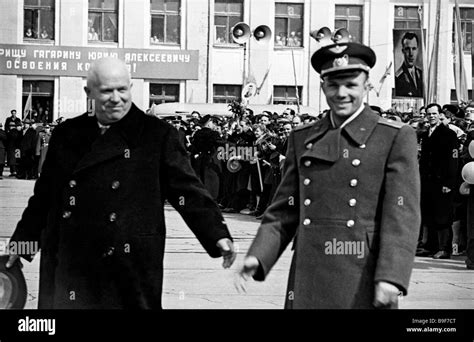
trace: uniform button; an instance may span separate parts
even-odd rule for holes
[[[111,213],[109,216],[109,221],[111,222],[115,222],[117,218],[117,214],[115,213]]]
[[[70,188],[74,188],[77,184],[75,180],[70,180],[69,183]]]
[[[313,145],[312,143],[308,143],[306,146],[307,149],[311,149]]]
[[[305,218],[303,222],[303,225],[308,226],[311,222],[312,221],[308,218]]]
[[[352,179],[350,182],[350,186],[352,187],[356,187],[358,184],[358,180],[356,179]]]
[[[356,199],[350,199],[349,201],[349,205],[350,207],[354,207],[355,206],[357,202]]]
[[[365,144],[361,144],[359,147],[359,148],[364,149],[366,148],[366,145]]]
[[[65,220],[66,219],[70,218],[72,213],[70,212],[72,211],[64,211],[62,216]]]
[[[352,161],[352,165],[355,167],[359,166],[361,162],[359,159],[355,159]]]
[[[114,181],[111,186],[113,190],[115,190],[119,188],[120,186],[120,182],[118,181]]]
[[[348,228],[352,228],[355,224],[355,221],[353,220],[348,220],[346,224],[346,225]]]
[[[304,203],[305,206],[309,206],[311,204],[311,200],[310,199],[306,199],[305,198]]]
[[[308,185],[312,182],[311,181],[309,178],[305,178],[307,179],[304,179],[303,184],[307,186]]]
[[[310,160],[306,160],[304,163],[305,166],[307,167],[311,166],[311,161]]]
[[[113,247],[108,247],[106,251],[103,253],[103,257],[112,256],[114,253],[115,248]]]

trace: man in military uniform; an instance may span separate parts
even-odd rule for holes
[[[402,38],[402,50],[404,57],[404,61],[402,65],[395,74],[395,95],[398,96],[419,97],[423,97],[423,81],[422,70],[415,65],[419,50],[419,45],[418,36],[412,32],[406,32]]]
[[[417,159],[417,144],[415,131],[407,125],[381,118],[362,102],[369,90],[368,75],[376,60],[373,50],[366,46],[351,42],[330,45],[320,49],[311,58],[312,65],[322,78],[322,88],[330,108],[329,114],[314,124],[297,128],[290,134],[282,180],[272,203],[266,211],[256,236],[248,252],[236,283],[237,289],[245,289],[245,280],[252,276],[256,280],[263,281],[291,240],[295,237],[293,258],[290,271],[285,308],[341,309],[346,308],[396,308],[399,294],[406,295],[414,259],[420,223],[420,187]]]
[[[166,199],[176,208],[211,257],[224,257],[224,268],[230,267],[235,257],[231,237],[218,207],[192,170],[185,148],[179,141],[176,129],[158,118],[147,115],[133,104],[131,97],[131,80],[125,63],[117,59],[106,58],[95,61],[89,70],[85,91],[95,104],[95,112],[83,114],[59,124],[52,134],[40,177],[36,183],[34,191],[11,239],[12,242],[27,241],[40,242],[41,250],[40,280],[38,305],[40,309],[160,309],[163,277],[163,262],[166,232],[164,212],[164,203]],[[11,255],[8,266],[12,265],[19,256]],[[32,255],[22,255],[26,260],[31,260]]]

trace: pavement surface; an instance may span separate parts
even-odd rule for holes
[[[244,255],[257,231],[259,223],[254,217],[238,214],[223,214],[235,241],[238,257],[231,269],[224,270],[221,266],[222,259],[212,259],[205,252],[177,212],[171,207],[166,207],[167,240],[164,264],[163,305],[164,309],[279,309],[283,308],[287,280],[292,254],[289,247],[283,254],[264,282],[248,281],[246,294],[238,294],[234,286],[234,279],[237,271],[242,263]],[[409,289],[409,294],[400,301],[400,309],[474,309],[474,271],[466,269],[464,255],[447,260],[436,260],[429,258],[416,258]],[[0,239],[9,239],[33,191],[34,181],[13,179],[7,177],[0,181]],[[40,254],[30,263],[25,261],[23,270],[27,281],[28,291],[27,309],[35,309],[37,305]]]

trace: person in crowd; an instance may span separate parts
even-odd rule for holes
[[[458,171],[459,148],[456,133],[441,122],[442,107],[438,104],[433,103],[426,106],[427,115],[429,122],[429,129],[421,137],[420,173],[421,177],[421,200],[422,220],[424,227],[422,244],[417,252],[418,256],[431,256],[436,259],[450,259],[451,249],[450,237],[454,211],[453,203],[458,177]]]

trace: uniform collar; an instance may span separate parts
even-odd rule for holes
[[[342,128],[348,124],[356,118],[364,109],[364,104],[362,103],[358,110],[354,113],[341,124],[340,128]],[[336,127],[333,117],[333,112],[331,111],[329,115],[330,115],[330,119],[331,121],[332,127]]]
[[[304,143],[307,149],[301,158],[314,158],[324,160],[330,162],[334,162],[339,159],[340,147],[340,137],[343,130],[351,140],[358,146],[365,144],[375,128],[379,120],[379,116],[373,112],[368,106],[364,106],[361,112],[346,120],[344,127],[334,128],[332,127],[330,116],[328,115],[314,125],[310,131]]]

